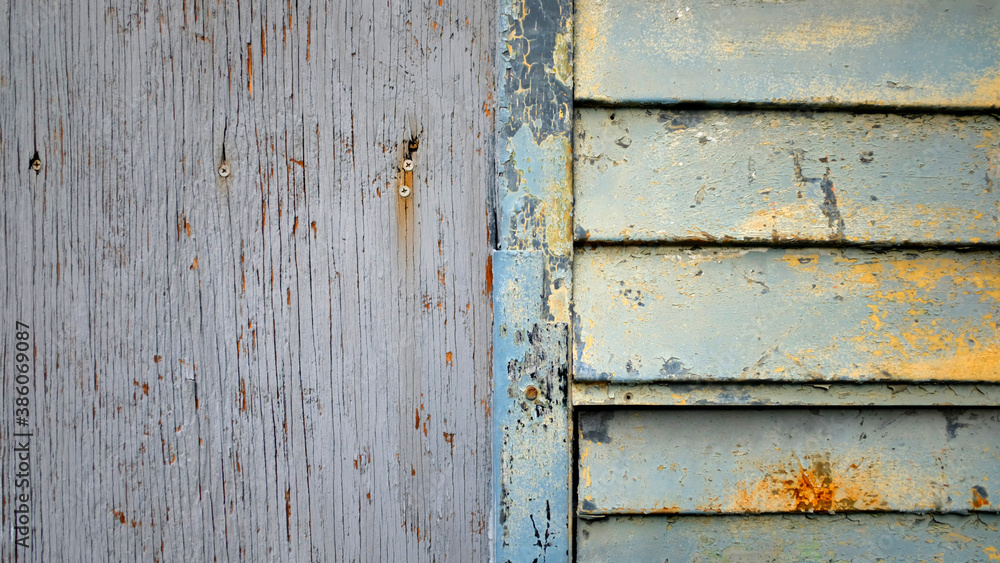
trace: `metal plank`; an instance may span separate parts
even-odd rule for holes
[[[1000,384],[951,384],[945,385],[923,384],[858,384],[854,383],[808,384],[745,383],[741,384],[690,384],[686,383],[654,384],[627,384],[574,382],[572,391],[573,405],[580,407],[633,406],[883,406],[887,407],[920,406],[1000,406]]]
[[[502,0],[499,5],[496,142],[497,191],[495,195],[496,218],[490,229],[499,251],[494,255],[494,420],[495,562],[572,560],[572,407],[568,399],[572,241],[572,2],[568,0]]]
[[[674,0],[655,2],[644,0],[579,0],[577,4],[576,63],[576,98],[580,100],[617,103],[699,101],[714,103],[806,103],[827,106],[959,107],[981,110],[999,107],[1000,94],[1000,7],[995,3],[964,0],[931,3],[921,0],[872,3],[866,0],[767,2],[744,0]]]
[[[993,251],[960,252],[842,249],[600,247],[578,251],[575,266],[575,379],[582,381],[645,382],[656,381],[966,381],[1000,381],[1000,253]]]
[[[577,543],[579,560],[595,563],[608,562],[660,563],[691,561],[798,563],[805,561],[872,561],[910,563],[914,561],[993,562],[1000,560],[1000,516],[988,514],[961,516],[953,515],[869,514],[811,516],[797,514],[756,516],[611,517],[578,523]]]
[[[576,239],[595,241],[833,241],[863,244],[901,244],[965,245],[1000,242],[1000,190],[993,187],[1000,179],[1000,120],[994,116],[902,115],[853,114],[840,112],[718,111],[675,111],[636,109],[585,109],[577,111],[575,165]]]
[[[1000,475],[1000,409],[963,410],[944,409],[796,409],[673,409],[665,410],[608,410],[579,413],[579,508],[581,514],[847,512],[934,512],[997,511],[996,490]]]
[[[543,319],[544,260],[541,252],[519,251],[496,251],[493,260],[495,288],[494,330],[494,387],[493,402],[494,424],[495,495],[499,506],[497,517],[501,532],[496,548],[501,554],[499,561],[528,561],[545,554],[559,558],[569,552],[569,538],[571,453],[569,421],[566,412],[565,373],[560,372],[566,353],[565,332],[551,328]]]

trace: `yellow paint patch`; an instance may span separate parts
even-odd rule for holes
[[[548,297],[548,308],[550,313],[553,317],[550,322],[559,323],[570,323],[569,309],[570,301],[570,293],[568,285],[564,285],[557,289],[552,289]]]
[[[1000,381],[1000,342],[984,349],[975,349],[963,348],[945,357],[940,357],[923,361],[905,363],[901,362],[887,364],[886,368],[898,379],[939,381]]]

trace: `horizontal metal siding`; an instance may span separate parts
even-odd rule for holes
[[[766,2],[747,0],[672,0],[656,2],[645,0],[579,0],[576,4],[576,99],[604,103],[669,103],[676,102],[808,104],[816,106],[848,106],[992,109],[1000,104],[1000,6],[994,2],[901,0],[892,2],[871,2],[867,0],[801,0],[794,2]]]
[[[654,381],[1000,381],[1000,252],[875,251],[830,248],[810,249],[748,248],[691,249],[664,247],[600,247],[578,251],[575,263],[575,379],[581,381],[649,382]]]
[[[612,242],[786,242],[827,241],[866,245],[892,244],[963,245],[1000,242],[1000,120],[992,116],[850,114],[838,112],[749,111],[745,112],[594,108],[578,110],[575,126],[575,232],[577,240]]]
[[[582,514],[846,512],[862,511],[936,512],[997,511],[997,485],[1000,480],[1000,410],[902,409],[716,409],[686,409],[682,410],[610,410],[581,413],[579,421],[579,507]]]
[[[967,515],[858,514],[844,515],[806,515],[794,514],[760,516],[614,517],[580,521],[577,536],[579,560],[594,563],[732,562],[800,563],[804,561],[877,561],[889,563],[910,563],[915,561],[988,562],[1000,560],[1000,516],[987,514]]]

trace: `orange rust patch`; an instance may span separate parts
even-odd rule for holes
[[[989,505],[988,494],[983,486],[972,486],[972,496],[973,494],[972,507],[975,509],[979,509],[986,505]]]
[[[198,259],[199,258],[195,257],[192,264],[189,269],[192,270],[194,270],[198,268]]]
[[[446,364],[448,365],[452,365],[453,357],[453,353],[451,352],[447,352],[446,355]]]
[[[158,355],[154,355],[153,359],[154,363],[159,363],[163,360],[162,356]]]
[[[251,97],[253,92],[252,85],[253,74],[252,55],[252,47],[251,43],[247,43],[247,71],[248,77],[247,81],[249,94]]]
[[[307,18],[307,42],[306,57],[306,61],[309,62],[311,57],[311,10],[310,14]]]
[[[493,283],[493,274],[492,255],[487,256],[486,269],[486,285],[484,295],[489,295],[492,293]]]
[[[883,509],[888,507],[888,503],[880,497],[880,480],[872,475],[872,463],[864,464],[864,460],[851,464],[846,472],[838,473],[828,454],[803,457],[810,465],[805,468],[797,458],[787,465],[761,468],[766,476],[755,485],[740,487],[734,496],[733,507],[736,511],[756,513],[765,512],[826,512]]]

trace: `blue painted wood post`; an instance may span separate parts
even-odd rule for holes
[[[564,561],[571,559],[572,414],[568,396],[569,374],[570,293],[572,254],[572,3],[568,0],[505,0],[501,3],[498,84],[497,163],[499,174],[497,205],[497,251],[494,255],[494,454],[496,554],[497,562]]]

